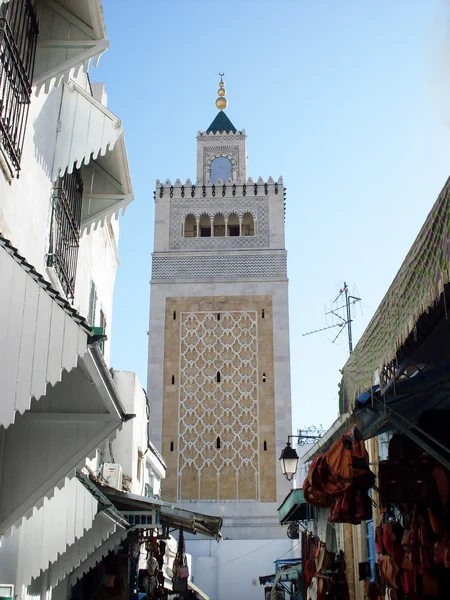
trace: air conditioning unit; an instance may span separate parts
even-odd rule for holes
[[[103,466],[102,475],[107,485],[116,489],[122,491],[122,481],[123,473],[122,468],[120,464],[112,463],[105,463]]]
[[[10,584],[0,584],[0,598],[3,600],[13,600],[14,598],[14,585]]]

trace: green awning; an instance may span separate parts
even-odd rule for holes
[[[288,495],[278,509],[279,520],[281,525],[296,521],[305,521],[311,519],[311,508],[305,501],[302,489],[293,489]]]

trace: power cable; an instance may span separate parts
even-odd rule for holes
[[[300,540],[298,543],[289,550],[275,560],[279,560],[285,556],[285,555],[294,550],[300,545]]]
[[[206,572],[206,571],[218,568],[236,561],[241,559],[262,549],[274,543],[274,542],[281,541],[278,539],[274,539],[268,543],[253,550],[249,552],[234,558],[230,560],[223,563],[219,563],[215,566],[208,569],[205,569],[201,572]]]

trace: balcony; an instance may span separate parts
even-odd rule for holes
[[[31,99],[31,85],[32,81],[38,32],[38,26],[35,12],[30,0],[15,1],[0,6],[0,142],[7,161],[10,165],[11,173],[19,173],[29,107]]]

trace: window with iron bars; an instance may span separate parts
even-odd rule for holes
[[[18,176],[19,173],[29,107],[31,99],[31,90],[38,33],[38,23],[32,0],[12,0],[0,6],[0,142],[6,155],[11,162]]]
[[[67,298],[73,300],[74,294],[80,233],[83,189],[83,184],[80,170],[75,168],[73,172],[58,179],[53,190],[53,204],[49,254],[47,262],[48,266],[53,267]]]

